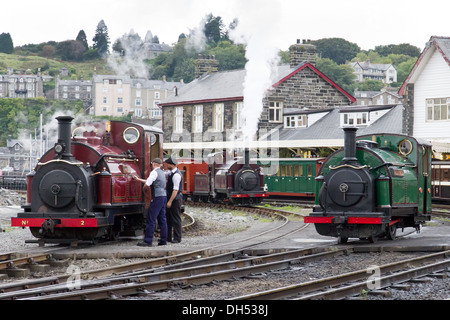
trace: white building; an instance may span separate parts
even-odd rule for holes
[[[450,37],[440,37],[432,36],[426,46],[412,70],[399,91],[399,94],[403,95],[405,100],[405,105],[403,131],[417,138],[422,138],[432,141],[434,152],[450,152]]]
[[[374,64],[369,61],[371,60],[367,60],[363,62],[355,61],[357,62],[350,62],[349,65],[354,69],[354,73],[356,77],[356,82],[363,82],[367,80],[376,80],[381,81],[384,83],[389,84],[393,82],[397,82],[397,71],[392,64]]]

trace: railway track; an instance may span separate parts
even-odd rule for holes
[[[239,208],[247,212],[267,215],[273,218],[282,221],[274,227],[244,239],[239,239],[233,242],[224,243],[193,251],[154,259],[149,259],[139,262],[124,264],[118,266],[86,271],[77,275],[78,279],[84,283],[89,282],[84,287],[97,286],[98,279],[101,279],[101,286],[105,286],[105,282],[112,281],[112,275],[122,275],[122,279],[113,281],[126,281],[125,286],[130,287],[129,279],[133,276],[139,283],[143,278],[138,274],[153,273],[161,268],[169,268],[173,269],[175,265],[186,267],[188,263],[192,269],[194,264],[209,264],[215,266],[222,261],[235,261],[230,264],[236,264],[235,257],[239,257],[246,254],[243,250],[247,250],[258,245],[272,241],[277,241],[279,237],[274,237],[255,242],[255,239],[261,237],[267,238],[267,235],[281,228],[285,228],[288,224],[289,220],[287,216],[292,214],[273,209],[261,208]],[[67,292],[67,282],[73,275],[66,274],[56,277],[50,277],[29,281],[22,281],[18,283],[12,283],[0,286],[0,299],[16,299],[30,294],[22,288],[40,288],[35,290],[35,294],[41,294],[46,291],[49,295],[52,290],[61,291],[65,287]],[[232,244],[238,245],[239,249],[223,254],[214,253],[221,247],[229,246]],[[293,233],[298,232],[307,227],[305,224],[300,227],[296,227],[288,229],[284,233],[283,238]],[[70,292],[66,293],[71,297],[77,296],[82,298],[84,296],[78,292]],[[173,281],[168,281],[165,286],[172,285]],[[61,294],[52,298],[62,298]],[[255,261],[261,261],[258,257]]]
[[[447,272],[450,265],[450,250],[444,251],[380,266],[376,271],[380,274],[376,276],[370,276],[368,269],[360,270],[340,275],[269,290],[232,298],[235,300],[260,300],[265,299],[269,300],[280,299],[309,300],[314,299],[333,299],[331,300],[343,299],[364,293],[366,293],[371,290],[380,290],[384,288],[401,284],[414,279],[441,272]]]

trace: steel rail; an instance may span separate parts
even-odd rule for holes
[[[160,258],[149,259],[139,262],[125,264],[123,265],[92,270],[81,273],[80,277],[84,280],[105,277],[117,274],[122,274],[128,272],[136,272],[136,270],[146,270],[191,260],[196,260],[213,261],[214,257],[216,261],[223,261],[225,255],[231,254],[227,253],[220,255],[216,255],[211,253],[213,249],[232,244],[244,242],[274,231],[284,226],[290,221],[277,210],[273,210],[264,208],[264,210],[257,210],[257,212],[264,212],[284,221],[282,225],[278,226],[244,239],[239,239],[235,241],[217,245],[185,253],[178,254]],[[66,282],[71,275],[63,275],[55,277],[49,277],[36,280],[0,285],[0,292],[9,293],[19,290],[25,287],[29,287],[34,288]],[[255,244],[244,246],[233,252],[238,252],[246,248],[250,248],[257,245],[279,239],[279,237],[275,239],[271,239]],[[285,236],[303,229],[308,226],[306,225],[285,234]],[[197,260],[198,256],[205,257]]]
[[[369,274],[367,269],[356,271],[334,276],[288,286],[242,296],[232,298],[231,300],[248,300],[263,299],[268,300],[288,298],[299,295],[305,295],[301,297],[297,299],[341,299],[353,294],[357,294],[368,288]],[[407,281],[404,275],[408,274],[412,277],[419,277],[431,272],[440,271],[450,266],[450,259],[446,259],[450,254],[450,250],[444,251],[388,264],[379,267],[380,271],[386,274],[396,272],[398,277],[397,283]],[[383,281],[383,285],[393,285],[388,281],[392,281],[396,274],[388,275],[379,280]],[[419,265],[408,272],[401,270]],[[348,283],[354,281],[359,281],[358,283],[349,285]],[[439,262],[434,262],[437,260],[443,260]],[[338,289],[337,286],[344,286]]]
[[[108,278],[103,281],[85,282],[80,286],[80,290],[69,291],[66,286],[65,292],[48,294],[59,290],[64,291],[61,285],[55,287],[55,289],[49,288],[45,290],[35,290],[29,293],[47,293],[47,295],[31,297],[26,299],[38,300],[93,299],[106,299],[115,296],[120,296],[138,294],[147,291],[167,289],[180,284],[181,286],[206,284],[215,281],[225,280],[235,277],[241,277],[256,273],[265,272],[276,269],[286,268],[293,264],[306,263],[304,262],[340,255],[348,252],[351,248],[343,248],[335,250],[328,248],[322,248],[329,250],[317,253],[312,253],[312,249],[303,249],[272,254],[244,259],[173,270],[164,271],[131,277],[126,277]],[[14,297],[11,294],[9,298]],[[19,298],[18,295],[13,298]],[[95,286],[97,288],[89,288]]]

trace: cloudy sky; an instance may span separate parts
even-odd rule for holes
[[[450,25],[448,21],[448,2],[441,0],[418,1],[414,0],[339,0],[306,1],[302,0],[120,0],[79,0],[75,1],[57,0],[21,0],[2,3],[2,16],[0,20],[0,33],[10,32],[15,46],[31,43],[39,43],[52,40],[59,41],[75,38],[81,29],[85,30],[90,46],[98,23],[102,18],[108,27],[111,43],[132,29],[144,38],[148,30],[159,37],[160,41],[170,44],[176,42],[180,33],[186,33],[198,26],[203,17],[209,13],[222,17],[227,26],[235,17],[250,26],[268,26],[276,36],[271,35],[271,44],[285,50],[297,39],[318,39],[332,37],[340,37],[357,44],[363,49],[371,49],[378,45],[409,43],[422,49],[431,35],[450,36]],[[258,32],[257,27],[252,32]]]

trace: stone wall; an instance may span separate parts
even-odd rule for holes
[[[414,119],[414,84],[407,84],[404,96],[404,107],[403,111],[402,130],[403,134],[409,135],[411,136],[413,135]]]
[[[202,76],[207,73],[213,73],[218,71],[218,65],[220,63],[216,60],[214,55],[208,56],[210,55],[199,55],[198,59],[194,61],[195,67],[195,79],[196,79]]]
[[[290,54],[290,64],[291,68],[297,67],[301,63],[305,60],[315,66],[316,62],[316,47],[304,39],[302,43],[298,39],[296,44],[290,46],[289,50]]]
[[[345,106],[351,103],[349,98],[335,88],[329,83],[320,77],[312,70],[307,66],[294,75],[280,84],[271,91],[267,98],[264,99],[264,110],[261,116],[259,128],[264,128],[271,129],[283,123],[273,123],[269,122],[269,110],[268,112],[269,101],[279,101],[283,102],[283,109],[290,108],[326,109],[336,106]]]

